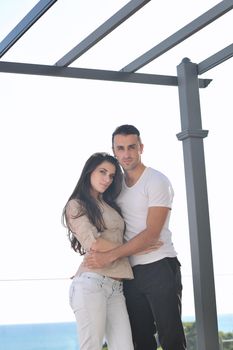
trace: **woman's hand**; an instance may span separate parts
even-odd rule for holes
[[[138,255],[147,254],[151,252],[160,248],[164,243],[161,241],[156,241],[155,243],[151,243],[151,245],[147,248],[140,252],[139,252],[136,254],[134,255]]]

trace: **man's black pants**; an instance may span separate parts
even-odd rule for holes
[[[154,350],[158,347],[154,333],[158,333],[159,342],[163,350],[186,350],[186,342],[181,317],[181,298],[182,290],[180,264],[177,258],[166,258],[149,264],[133,266],[134,280],[124,280],[124,292],[132,329],[135,350]]]

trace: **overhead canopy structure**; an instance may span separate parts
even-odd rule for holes
[[[183,142],[183,148],[186,184],[190,235],[192,262],[198,350],[219,350],[215,292],[212,255],[207,188],[203,144],[203,140],[209,132],[202,129],[199,92],[199,88],[206,88],[212,79],[201,79],[199,76],[217,66],[233,56],[233,43],[198,63],[193,63],[186,57],[177,67],[177,76],[141,73],[135,73],[145,66],[233,9],[233,0],[226,0],[222,1],[162,41],[140,56],[117,71],[111,70],[96,69],[71,67],[71,64],[146,5],[151,0],[131,0],[83,40],[65,54],[52,65],[18,62],[0,61],[0,72],[5,73],[25,74],[111,81],[172,86],[177,86],[179,91],[181,123],[182,131],[176,136]],[[55,4],[58,0],[40,0],[0,43],[0,57],[2,58],[29,29]]]

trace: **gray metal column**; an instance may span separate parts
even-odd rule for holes
[[[204,155],[203,138],[207,136],[208,131],[202,129],[197,70],[197,65],[190,62],[189,58],[184,58],[181,63],[177,68],[181,121],[182,131],[177,136],[183,143],[183,149],[186,185],[190,238],[194,290],[197,336],[197,350],[219,350],[217,318],[215,291],[212,254],[209,215],[207,190]]]

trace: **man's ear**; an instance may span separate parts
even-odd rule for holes
[[[114,151],[114,147],[112,147],[112,151],[115,158],[116,156]]]
[[[144,150],[144,144],[141,143],[140,145],[140,149],[141,153],[142,154]]]

